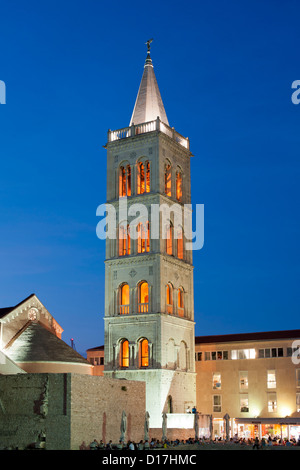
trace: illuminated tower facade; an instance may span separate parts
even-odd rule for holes
[[[130,123],[128,127],[114,131],[108,131],[107,152],[107,202],[115,211],[117,225],[115,235],[106,240],[105,287],[105,376],[146,382],[146,404],[150,417],[150,428],[161,428],[162,412],[173,413],[184,413],[187,407],[196,405],[195,355],[192,251],[187,249],[183,214],[185,204],[191,204],[190,175],[190,157],[189,140],[170,127],[157,83],[150,52],[150,40],[142,77]]]

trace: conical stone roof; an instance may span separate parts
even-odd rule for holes
[[[158,116],[162,122],[169,125],[167,117],[155,75],[151,57],[150,56],[150,49],[148,52],[144,67],[144,71],[142,77],[138,93],[135,104],[130,123],[130,127],[133,124],[137,125],[142,123],[156,120]]]
[[[7,356],[16,363],[31,362],[63,362],[89,364],[87,360],[54,334],[43,326],[37,322],[32,322],[19,334],[4,351]]]

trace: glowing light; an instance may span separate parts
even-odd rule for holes
[[[283,407],[280,407],[280,416],[285,417],[290,416],[292,412],[291,409],[285,406],[281,406]]]

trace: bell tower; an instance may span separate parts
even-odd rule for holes
[[[105,284],[105,376],[146,382],[146,404],[150,417],[150,428],[161,428],[162,413],[184,413],[187,406],[193,407],[196,403],[195,354],[192,251],[187,249],[184,221],[184,206],[191,203],[190,176],[190,156],[189,140],[170,127],[158,86],[150,53],[151,40],[146,43],[148,49],[141,81],[129,126],[115,131],[108,130],[107,148],[107,204],[114,208],[117,223],[115,236],[106,239]]]

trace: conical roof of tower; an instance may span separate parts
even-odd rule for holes
[[[169,125],[167,117],[161,96],[154,71],[152,60],[150,56],[150,49],[148,44],[148,51],[143,73],[131,120],[130,122],[130,126],[133,124],[137,125],[142,123],[152,121],[159,117],[162,122]]]

